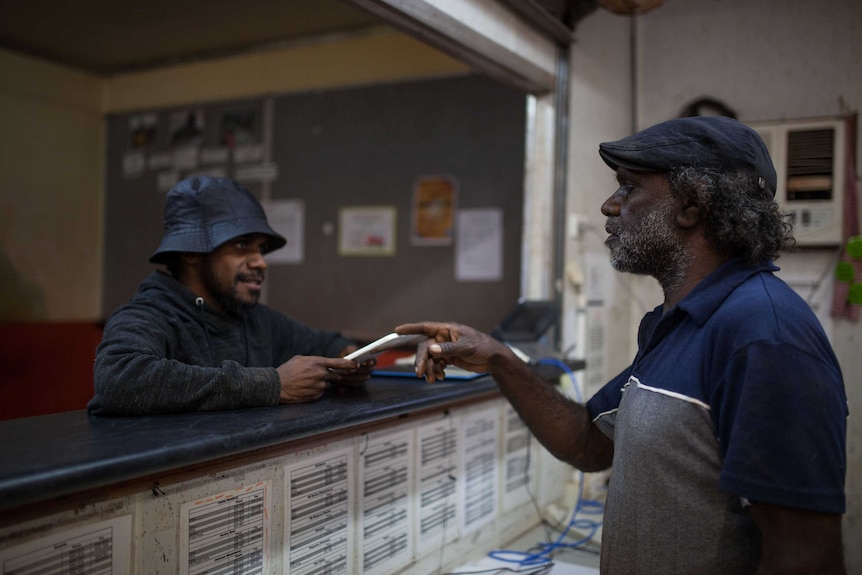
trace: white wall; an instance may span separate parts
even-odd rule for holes
[[[587,385],[585,396],[589,397],[598,387],[629,364],[633,355],[634,335],[631,328],[634,316],[640,317],[645,311],[626,296],[632,276],[615,272],[610,266],[604,244],[604,219],[599,207],[616,189],[614,172],[607,168],[598,153],[598,143],[623,137],[632,131],[631,57],[628,48],[631,27],[629,19],[598,9],[576,27],[576,41],[570,49],[570,88],[568,176],[568,213],[574,215],[578,230],[570,226],[566,242],[564,293],[563,349],[573,348],[574,356],[587,360],[588,370],[582,377]],[[611,340],[617,344],[612,349],[606,346]],[[598,306],[600,297],[607,304],[603,307]]]
[[[671,0],[637,19],[637,129],[677,116],[686,103],[705,96],[720,100],[736,111],[740,121],[751,121],[835,115],[862,107],[862,4],[857,0],[757,0]],[[631,91],[631,86],[620,83],[627,43],[620,25],[630,19],[598,13],[578,24],[578,42],[572,50],[575,65],[572,94],[571,211],[597,210],[600,196],[593,188],[603,186],[603,169],[594,150],[599,141],[621,136],[629,109],[621,92]],[[848,510],[845,516],[845,543],[849,573],[862,573],[862,426],[854,418],[862,401],[862,361],[858,350],[862,337],[862,324],[834,319],[829,332],[844,372],[852,416],[848,423]],[[829,266],[835,250],[784,255],[778,263],[791,271],[819,275]],[[644,300],[650,308],[662,297],[653,280],[632,279],[626,292],[615,291],[617,302]],[[632,340],[620,330],[608,348],[607,363],[631,358]],[[625,321],[611,314],[609,332]],[[628,321],[638,321],[642,309],[629,312]],[[829,284],[820,288],[831,294]]]
[[[853,110],[862,105],[862,35],[862,4],[857,0],[757,0],[669,0],[657,9],[640,17],[640,123],[642,127],[676,116],[684,105],[697,97],[709,96],[723,101],[737,112],[740,120],[751,121],[840,114],[842,98]]]

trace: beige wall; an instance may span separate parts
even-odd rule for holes
[[[0,320],[48,320],[95,319],[99,312],[101,288],[101,245],[102,231],[101,210],[104,145],[101,109],[103,82],[96,77],[0,51],[0,173],[3,177],[0,208]]]
[[[109,81],[106,100],[106,113],[163,107],[184,103],[238,99],[255,95],[284,93],[345,86],[398,81],[412,78],[442,76],[468,72],[465,65],[409,37],[388,28],[379,28],[356,34],[323,38],[294,46],[193,64],[172,66],[151,71],[117,76]]]
[[[326,38],[280,49],[104,79],[0,50],[0,172],[4,176],[0,206],[0,321],[100,321],[102,283],[104,115],[113,112],[151,109],[189,102],[203,102],[279,93],[467,73],[465,65],[408,37],[384,27],[359,34]]]

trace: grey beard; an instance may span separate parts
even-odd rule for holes
[[[645,218],[637,228],[620,231],[615,242],[609,242],[611,265],[619,271],[651,276],[656,278],[666,293],[679,288],[684,280],[690,257],[681,239],[667,223],[669,204],[658,207]],[[613,223],[609,223],[608,228],[614,228]]]

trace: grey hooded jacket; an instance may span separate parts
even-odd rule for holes
[[[137,415],[176,412],[216,410],[276,405],[279,399],[280,382],[275,368],[296,355],[337,357],[344,348],[353,343],[335,332],[313,329],[263,305],[256,305],[239,318],[220,313],[196,298],[195,294],[165,272],[157,271],[145,280],[134,298],[111,315],[105,327],[102,341],[97,348],[94,379],[95,395],[88,404],[89,413],[96,415]]]

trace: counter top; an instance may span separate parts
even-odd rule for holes
[[[440,382],[430,385],[417,378],[374,378],[361,389],[331,391],[317,402],[225,411],[127,417],[88,417],[85,410],[11,420],[0,422],[0,511],[133,480],[321,434],[495,393],[497,383],[488,375],[469,381]]]

